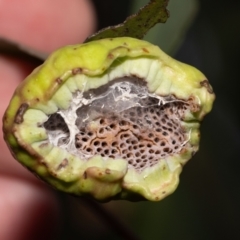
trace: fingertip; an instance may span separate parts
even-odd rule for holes
[[[50,52],[65,45],[80,43],[82,42],[94,31],[96,23],[94,8],[89,0],[41,0],[36,1],[30,0],[24,0],[20,1],[16,0],[8,1],[10,0],[2,0],[0,3],[0,31],[2,36],[42,52]]]
[[[59,204],[57,199],[53,192],[48,189],[34,183],[13,177],[2,175],[0,177],[0,226],[0,239],[14,240],[29,239],[55,239],[60,224],[59,217]]]

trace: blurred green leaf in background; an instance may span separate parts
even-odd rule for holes
[[[161,47],[162,50],[169,54],[172,54],[177,51],[181,44],[189,27],[190,27],[194,20],[197,14],[199,6],[198,0],[170,0],[167,8],[170,12],[170,16],[165,24],[158,24],[150,30],[144,38],[144,39]],[[135,12],[141,7],[145,5],[149,1],[145,0],[134,0],[131,8],[131,12]]]

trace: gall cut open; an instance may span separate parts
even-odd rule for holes
[[[58,50],[50,56],[47,60],[22,82],[16,90],[3,119],[5,139],[14,157],[25,166],[57,189],[79,196],[86,195],[101,201],[116,199],[140,200],[145,199],[155,201],[160,200],[171,193],[176,189],[182,167],[195,153],[199,146],[199,123],[206,114],[211,110],[214,96],[212,89],[205,76],[195,68],[175,60],[168,56],[156,46],[141,40],[123,37],[125,38],[104,39],[80,45],[68,46]]]

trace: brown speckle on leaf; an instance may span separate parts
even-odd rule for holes
[[[134,78],[138,78],[140,77],[136,74],[132,74],[130,75]]]
[[[39,148],[43,148],[49,145],[48,144],[46,141],[44,144],[43,142],[40,146],[39,144]]]
[[[180,154],[184,154],[188,151],[187,150],[184,146],[179,153]]]
[[[49,167],[47,163],[45,161],[41,160],[40,159],[40,163],[47,168]]]
[[[27,103],[23,103],[19,108],[16,114],[14,122],[18,124],[22,123],[23,121],[23,116],[29,105]]]
[[[7,115],[4,115],[3,120],[5,122],[9,121],[8,120],[8,119]]]
[[[86,179],[87,179],[87,174],[86,170],[83,174],[83,178]]]
[[[68,159],[64,158],[66,159],[63,159],[63,160],[59,165],[57,169],[58,170],[59,170],[66,167],[68,164]]]
[[[212,88],[209,83],[208,80],[203,80],[205,81],[201,81],[200,84],[203,88],[204,86],[210,94],[213,94],[213,92]]]
[[[52,171],[50,171],[50,173],[53,177],[57,178],[58,176],[58,174]]]
[[[107,174],[111,174],[111,170],[110,169],[106,169],[105,172]]]
[[[58,84],[61,84],[63,80],[61,78],[57,78],[56,81]]]
[[[142,49],[145,53],[149,53],[149,52],[146,48],[142,48]]]
[[[114,57],[114,56],[111,52],[109,55],[108,53],[108,58],[111,59],[115,58]]]
[[[80,68],[75,68],[73,69],[72,70],[72,74],[74,75],[82,73],[82,69]]]

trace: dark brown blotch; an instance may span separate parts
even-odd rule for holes
[[[146,48],[142,48],[142,49],[145,53],[149,53],[149,52]]]
[[[74,75],[82,73],[82,69],[80,68],[75,68],[73,69],[72,70],[72,74]]]
[[[46,143],[41,143],[43,144],[39,145],[39,148],[42,148],[47,147],[49,143],[48,142],[44,142]]]
[[[60,78],[57,78],[56,81],[58,85],[59,83],[59,85],[64,81]]]
[[[59,165],[57,169],[58,170],[62,170],[60,169],[65,168],[68,164],[68,159],[67,158],[63,159],[63,160]]]
[[[27,109],[29,105],[27,103],[23,103],[19,108],[15,116],[15,118],[14,122],[17,124],[21,124],[23,121],[23,116]]]
[[[115,58],[114,57],[114,56],[111,52],[109,55],[108,53],[108,58],[111,59]]]
[[[205,87],[210,94],[213,94],[213,90],[211,86],[208,81],[209,80],[205,80],[200,82],[201,87]]]
[[[88,175],[87,177],[87,173],[86,170],[83,174],[83,178],[86,179],[87,179]]]

